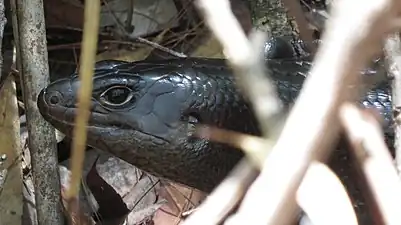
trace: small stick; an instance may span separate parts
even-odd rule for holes
[[[349,197],[344,187],[339,179],[333,171],[325,164],[318,162],[312,162],[297,192],[297,200],[298,204],[308,216],[313,225],[337,225],[341,224],[354,225],[359,225],[352,205]]]
[[[380,42],[391,30],[390,23],[399,13],[400,6],[398,1],[383,0],[367,1],[358,0],[352,1],[338,0],[333,8],[332,15],[328,22],[326,31],[323,36],[323,43],[316,56],[316,62],[295,104],[278,141],[272,152],[268,156],[260,175],[248,191],[236,215],[229,221],[236,224],[288,224],[292,219],[297,208],[295,202],[295,193],[312,159],[326,159],[335,135],[339,130],[338,116],[338,108],[343,102],[357,94],[355,89],[349,89],[347,85],[358,83],[360,78],[359,73],[372,57],[376,53],[380,50]],[[273,115],[280,111],[280,107],[274,98],[274,94],[268,95],[273,89],[267,79],[255,79],[255,77],[261,78],[258,67],[258,52],[253,51],[252,45],[244,35],[237,32],[239,25],[227,9],[230,4],[226,1],[198,0],[199,6],[205,15],[208,24],[222,44],[228,59],[235,70],[235,75],[238,79],[239,83],[252,102],[255,110],[266,134]],[[255,84],[261,87],[268,87],[268,91],[257,93]],[[263,207],[255,207],[262,199],[267,203]],[[262,103],[270,102],[271,99],[273,107],[269,108]],[[321,99],[318,105],[315,101],[316,95]],[[266,95],[271,98],[261,98]]]
[[[392,162],[392,158],[383,138],[383,132],[375,118],[370,114],[361,112],[354,104],[346,103],[340,108],[340,117],[349,139],[353,147],[357,160],[361,166],[366,177],[371,190],[380,209],[384,220],[384,224],[401,224],[401,218],[399,211],[401,200],[401,183],[398,176],[397,171]]]
[[[338,0],[332,9],[332,16],[328,21],[326,31],[323,36],[323,43],[316,54],[316,61],[288,118],[277,144],[267,158],[260,175],[250,188],[241,205],[235,217],[236,223],[267,224],[287,224],[292,220],[297,208],[295,202],[295,193],[308,167],[310,161],[314,159],[323,160],[327,157],[335,135],[340,129],[337,114],[338,108],[345,100],[356,97],[356,90],[347,87],[351,84],[356,84],[361,78],[358,74],[375,54],[380,51],[380,42],[394,28],[390,26],[390,21],[398,16],[400,6],[398,1],[382,0],[367,1],[357,0],[352,1]],[[228,27],[227,20],[223,20],[220,10],[219,15],[222,20],[209,20],[218,23],[223,23],[219,27],[223,26]],[[269,203],[262,207],[254,207],[262,199]],[[319,105],[314,101],[318,95]],[[226,43],[232,47],[236,43]]]
[[[389,76],[394,78],[392,85],[392,102],[394,114],[395,134],[394,142],[396,162],[398,173],[401,173],[401,42],[399,33],[395,33],[388,38],[385,43],[385,56],[387,61],[388,71]]]
[[[17,68],[20,73],[24,104],[26,109],[26,113],[28,136],[28,144],[31,157],[32,172],[35,192],[35,198],[38,224],[64,224],[64,218],[62,212],[62,206],[60,198],[60,179],[58,171],[58,166],[55,135],[54,129],[41,115],[37,106],[37,97],[40,92],[49,82],[49,76],[48,55],[46,39],[46,24],[42,0],[32,0],[28,1],[16,0],[12,0],[10,3],[13,21],[13,34],[16,45],[16,50]]]
[[[222,183],[216,188],[211,195],[206,198],[206,199],[188,219],[184,221],[182,225],[193,225],[216,224],[220,224],[225,217],[236,205],[238,201],[242,198],[245,193],[247,189],[255,178],[257,174],[256,168],[251,165],[247,160],[244,160],[239,163]]]

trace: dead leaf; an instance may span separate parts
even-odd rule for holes
[[[158,210],[153,219],[156,225],[175,225],[180,222],[182,218],[184,213],[198,206],[205,198],[206,194],[200,191],[178,184],[169,182],[169,183],[159,190],[160,197],[166,198],[168,204],[165,204]]]
[[[147,207],[138,211],[134,211],[129,214],[127,220],[127,225],[134,225],[142,223],[140,222],[145,222],[153,219],[155,214],[165,203],[165,201],[150,205]]]
[[[21,157],[22,153],[21,152],[19,128],[19,118],[16,94],[16,88],[13,75],[8,77],[0,91],[0,142],[2,146],[0,150],[0,172],[3,176],[0,175],[0,183],[3,185],[0,185],[0,216],[2,224],[21,224],[23,204],[22,199],[22,182]]]
[[[98,214],[102,221],[119,220],[124,220],[129,211],[125,203],[119,194],[106,182],[103,179],[98,173],[96,168],[96,164],[97,160],[96,160],[93,165],[91,170],[89,172],[86,177],[86,183],[89,189],[92,193],[98,203],[99,207],[97,214]]]

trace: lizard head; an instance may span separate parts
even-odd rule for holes
[[[194,66],[201,67],[202,61],[189,61],[181,60],[147,61],[133,63],[118,61],[105,61],[97,63],[95,67],[89,117],[87,128],[87,144],[95,148],[106,151],[150,173],[201,189],[208,190],[226,175],[243,155],[240,151],[193,136],[196,124],[200,123],[223,127],[227,129],[234,129],[239,126],[242,131],[252,130],[249,119],[245,118],[243,122],[233,121],[231,117],[236,118],[247,117],[250,112],[234,88],[227,76],[207,77],[214,73],[224,73],[225,66],[208,59],[207,75],[201,69],[194,71]],[[41,91],[38,97],[38,107],[42,116],[56,128],[67,136],[72,138],[75,119],[77,112],[77,95],[81,82],[76,73],[70,77],[53,82]]]

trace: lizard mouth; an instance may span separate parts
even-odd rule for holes
[[[61,104],[52,104],[50,98],[50,104],[45,98],[46,91],[42,90],[38,96],[38,107],[40,112],[43,117],[57,128],[57,129],[64,130],[63,127],[74,127],[75,123],[75,119],[77,114],[78,109],[74,106],[65,106]],[[107,120],[108,115],[104,114],[105,113],[94,112],[90,108],[90,114],[88,124],[88,126],[93,127],[106,128],[112,126],[119,125],[110,123],[108,119]]]
[[[46,101],[45,96],[45,90],[42,90],[38,97],[38,107],[40,112],[44,119],[54,126],[57,129],[63,133],[68,136],[72,136],[72,132],[75,126],[75,120],[79,109],[75,106],[69,107],[59,104],[50,104]],[[101,133],[109,131],[124,130],[133,132],[141,136],[145,136],[153,138],[163,142],[170,142],[162,138],[143,131],[139,129],[139,125],[131,122],[129,123],[125,123],[121,120],[121,116],[112,114],[95,111],[91,106],[90,111],[89,119],[87,125],[88,130],[91,130],[91,132]]]

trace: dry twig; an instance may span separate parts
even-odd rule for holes
[[[312,162],[297,192],[297,200],[298,204],[308,216],[313,225],[337,225],[341,224],[354,225],[359,225],[352,205],[348,195],[344,187],[338,177],[325,164],[318,162]]]
[[[399,33],[395,33],[388,38],[385,43],[385,54],[387,62],[389,76],[394,78],[392,88],[392,103],[394,112],[395,132],[395,138],[394,140],[397,169],[400,174],[401,170],[401,42]]]
[[[332,15],[327,24],[327,29],[323,37],[323,43],[316,56],[316,61],[293,108],[280,137],[274,149],[267,159],[262,172],[247,194],[237,216],[238,222],[245,222],[252,218],[255,223],[272,224],[278,223],[287,224],[291,216],[296,210],[294,194],[305,172],[309,162],[314,159],[325,159],[336,134],[339,130],[337,114],[338,106],[346,100],[356,96],[348,86],[357,82],[360,78],[357,74],[380,48],[379,43],[392,28],[386,25],[397,16],[397,1],[351,1],[339,0],[333,7]],[[251,207],[262,197],[269,200],[269,207],[257,210]],[[320,102],[317,106],[313,100],[318,95]],[[309,128],[307,135],[303,135],[305,127]],[[278,170],[281,173],[279,177],[275,176]],[[355,19],[350,21],[351,17]]]
[[[396,18],[399,11],[399,2],[387,0],[375,1],[354,1],[338,0],[332,9],[332,17],[328,22],[326,31],[323,37],[323,44],[316,56],[316,61],[295,104],[275,147],[266,160],[261,174],[250,188],[236,216],[227,221],[237,224],[249,223],[256,224],[286,224],[291,221],[297,208],[295,202],[295,193],[308,167],[310,161],[314,159],[326,159],[335,134],[339,131],[339,127],[337,114],[339,105],[349,99],[354,99],[357,94],[354,89],[349,89],[348,85],[358,83],[361,76],[357,76],[374,54],[380,50],[380,42],[395,27],[390,27],[391,21]],[[259,93],[252,95],[252,88],[257,90],[254,85],[263,82],[258,79],[255,83],[254,77],[261,77],[251,73],[247,78],[251,85],[245,85],[241,79],[240,73],[261,71],[257,69],[253,70],[248,68],[255,61],[255,54],[250,55],[251,47],[245,36],[237,32],[239,26],[228,10],[228,1],[199,0],[199,4],[204,12],[207,22],[224,47],[227,55],[234,68],[240,71],[234,74],[239,78],[239,85],[251,87],[251,90],[247,90],[258,114],[258,118],[269,118],[264,112],[275,112],[279,111],[262,108],[255,105],[273,100],[273,106],[277,106],[275,98],[262,99]],[[263,198],[269,203],[264,207],[253,207]],[[265,120],[260,120],[266,133],[266,125],[271,121]],[[316,105],[314,100],[317,95],[320,99],[320,104]],[[305,127],[309,128],[307,135],[303,135]]]
[[[226,216],[237,204],[237,203],[243,196],[246,190],[250,185],[256,176],[256,170],[248,161],[244,160],[238,164],[228,176],[199,207],[186,221],[184,221],[183,225],[192,225],[215,224],[219,224]]]
[[[12,11],[18,15],[13,16],[13,30],[16,43],[17,53],[18,69],[21,73],[24,102],[26,108],[27,126],[29,135],[29,139],[28,143],[32,161],[32,171],[34,180],[36,205],[38,220],[38,224],[63,224],[63,218],[60,199],[60,183],[57,164],[58,162],[54,130],[49,123],[44,120],[37,107],[36,98],[41,90],[49,83],[49,74],[45,21],[43,7],[43,1],[39,0],[24,1],[20,0],[10,1],[14,10]]]
[[[384,224],[401,224],[401,218],[398,211],[401,200],[401,196],[400,192],[401,188],[401,184],[396,169],[393,165],[391,156],[383,138],[383,133],[376,119],[370,114],[361,112],[357,107],[348,103],[343,105],[340,111],[340,117],[343,124],[344,125],[357,159],[362,168],[375,199],[383,216]]]

